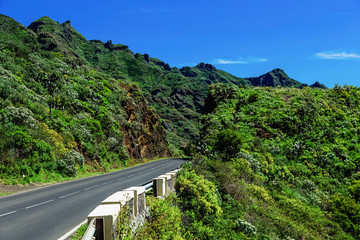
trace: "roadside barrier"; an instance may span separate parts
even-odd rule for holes
[[[101,205],[97,206],[87,217],[88,224],[88,228],[83,236],[82,240],[111,240],[116,226],[116,220],[121,210],[125,207],[129,209],[129,217],[131,221],[137,218],[144,218],[146,211],[146,206],[145,193],[152,189],[154,197],[164,197],[175,190],[176,174],[180,169],[177,169],[153,179],[152,181],[141,186],[134,186],[115,193],[111,195],[102,201]]]

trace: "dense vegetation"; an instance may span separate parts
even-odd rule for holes
[[[273,86],[292,86],[301,88],[307,86],[289,77],[282,69],[276,69],[259,77],[251,78],[239,78],[220,70],[209,64],[201,63],[194,67],[172,68],[161,60],[151,57],[147,54],[133,53],[126,45],[114,44],[110,40],[105,43],[99,40],[87,40],[70,26],[70,20],[60,24],[47,17],[42,17],[27,28],[38,35],[37,41],[41,48],[47,51],[60,53],[65,56],[77,58],[76,64],[85,62],[100,72],[104,73],[116,79],[127,79],[133,82],[137,82],[150,103],[155,109],[164,122],[164,126],[168,133],[168,139],[173,146],[180,147],[185,143],[197,136],[199,132],[199,121],[209,85],[215,83],[230,83],[238,85]],[[319,84],[315,87],[325,87]]]
[[[255,236],[259,238],[266,236],[271,238],[316,239],[358,239],[360,235],[360,198],[360,158],[359,137],[360,89],[349,86],[336,86],[330,90],[304,88],[302,90],[294,88],[239,88],[233,85],[219,84],[210,87],[210,91],[205,108],[207,112],[202,119],[203,126],[198,144],[187,149],[194,154],[194,169],[216,185],[222,201],[234,204],[239,210],[227,215],[232,220],[241,219],[257,229]],[[248,230],[243,229],[243,234]]]
[[[48,18],[41,18],[48,23],[43,24],[44,28],[37,34],[8,17],[1,15],[0,24],[0,123],[0,178],[6,181],[10,179],[22,182],[37,181],[36,176],[43,180],[64,176],[75,176],[85,163],[93,168],[100,170],[126,165],[129,158],[163,157],[169,153],[164,129],[154,111],[147,103],[142,93],[137,86],[126,79],[115,79],[93,68],[71,48],[71,44],[53,37],[60,28],[68,28],[67,22],[61,25]]]
[[[202,119],[202,127],[198,142],[186,148],[194,157],[193,165],[186,167],[180,172],[176,186],[177,194],[173,202],[181,211],[181,236],[187,240],[196,237],[200,239],[360,239],[360,157],[359,138],[360,88],[348,86],[336,86],[332,89],[263,88],[241,88],[227,84],[211,85],[205,108],[206,113]],[[164,207],[161,211],[172,212]]]
[[[166,207],[158,205],[157,211],[166,214],[176,212],[173,208],[181,210],[181,225],[177,229],[178,235],[185,239],[360,239],[360,161],[359,138],[360,88],[348,86],[336,86],[331,90],[318,89],[274,88],[270,87],[242,88],[227,84],[211,85],[205,108],[206,112],[202,119],[202,127],[198,142],[187,147],[187,151],[194,156],[193,164],[186,166],[179,173],[176,185],[176,196],[171,198],[172,204]],[[153,224],[161,233],[163,222],[159,219]]]

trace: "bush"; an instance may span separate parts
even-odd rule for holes
[[[332,197],[331,201],[331,205],[330,209],[333,215],[337,222],[339,222],[345,231],[349,232],[356,238],[360,238],[360,205],[355,202],[355,200],[345,196],[337,195]]]
[[[250,236],[255,237],[257,234],[257,228],[250,223],[246,221],[241,219],[237,219],[235,222],[237,230],[242,232]]]
[[[146,223],[144,227],[136,236],[137,239],[179,239],[177,240],[184,239],[181,237],[182,233],[182,229],[181,214],[180,209],[176,207],[175,202],[175,198],[171,195],[164,199],[160,199],[152,197],[149,198],[150,208],[149,206],[150,214],[150,221]]]
[[[176,182],[175,187],[177,194],[177,198],[181,207],[183,211],[190,211],[195,213],[195,218],[201,220],[210,217],[218,218],[222,215],[222,211],[219,203],[219,199],[216,193],[215,185],[211,182],[207,180],[202,176],[196,175],[194,171],[181,171]]]
[[[224,160],[228,161],[232,158],[235,158],[238,153],[239,153],[244,142],[244,138],[238,131],[231,129],[225,129],[219,132],[218,132],[215,138],[214,150],[219,152],[220,154],[224,154]]]
[[[66,152],[65,151],[64,156],[59,162],[59,168],[60,172],[67,176],[76,176],[77,174],[77,169],[78,169],[83,166],[83,165],[85,162],[85,157],[81,154],[78,152],[74,150],[70,150],[72,151]]]

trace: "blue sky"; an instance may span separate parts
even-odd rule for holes
[[[236,0],[215,1],[211,0],[185,0],[179,1],[165,0],[75,1],[46,1],[34,0],[30,1],[0,0],[0,13],[10,16],[26,26],[43,16],[48,16],[60,23],[70,19],[74,28],[88,39],[111,40],[115,43],[127,44],[134,52],[147,53],[168,63],[172,66],[193,66],[201,62],[210,63],[221,69],[240,77],[258,76],[276,68],[282,68],[294,79],[309,84],[318,81],[331,88],[335,84],[360,86],[360,0]]]

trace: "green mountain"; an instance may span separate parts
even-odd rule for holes
[[[78,45],[87,41],[66,22],[62,24],[57,23],[47,17],[43,17],[26,28],[9,17],[0,14],[0,149],[0,179],[16,179],[22,182],[36,181],[36,176],[44,176],[48,180],[62,176],[74,176],[80,171],[85,171],[90,169],[103,170],[128,164],[130,158],[134,159],[162,157],[171,155],[163,126],[153,108],[149,106],[141,90],[127,78],[116,79],[96,69],[88,63]]]
[[[159,115],[163,120],[164,126],[167,130],[170,143],[178,147],[198,135],[200,117],[208,91],[208,85],[215,83],[230,83],[245,86],[259,85],[289,87],[287,86],[302,87],[307,86],[288,77],[284,71],[277,69],[257,78],[239,78],[220,70],[209,64],[201,63],[194,67],[172,68],[161,60],[151,57],[147,54],[133,53],[126,45],[114,44],[110,41],[104,43],[98,40],[87,40],[72,28],[70,21],[60,24],[47,17],[43,17],[31,24],[29,28],[39,35],[39,42],[43,50],[58,52],[67,56],[72,56],[78,60],[86,62],[97,70],[105,73],[116,79],[128,79],[139,84],[149,102],[157,111]]]
[[[47,17],[43,17],[25,27],[8,16],[0,15],[1,81],[3,85],[1,99],[2,116],[17,126],[2,125],[3,143],[2,148],[7,149],[3,166],[13,165],[14,159],[23,159],[27,161],[39,154],[32,140],[28,151],[21,152],[23,145],[13,148],[10,140],[17,130],[22,131],[33,139],[44,140],[49,146],[46,161],[59,162],[48,169],[56,168],[68,152],[74,150],[90,162],[94,159],[100,167],[111,159],[112,149],[108,154],[108,148],[114,140],[118,147],[114,150],[115,158],[144,158],[168,155],[167,144],[179,148],[199,135],[200,121],[208,91],[209,85],[216,83],[226,83],[246,87],[260,85],[305,87],[306,86],[288,77],[284,72],[277,69],[257,78],[239,78],[220,70],[209,64],[201,63],[194,67],[172,68],[166,63],[147,54],[134,53],[125,45],[86,39],[71,26],[71,22],[67,21],[61,24]],[[41,135],[34,138],[35,130],[9,117],[9,107],[23,110],[35,119],[36,125],[45,124],[44,128],[58,136],[58,142],[66,147],[56,150],[57,142],[41,139]],[[17,175],[29,175],[28,170],[15,170]],[[8,166],[1,171],[8,171]],[[81,112],[86,115],[78,116]]]

